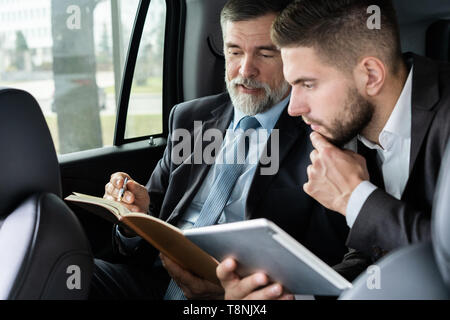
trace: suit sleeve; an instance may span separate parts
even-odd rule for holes
[[[349,234],[347,241],[347,246],[358,250],[377,259],[386,252],[402,246],[421,241],[431,240],[430,219],[431,213],[421,211],[411,207],[406,203],[395,198],[380,189],[376,189],[368,198],[364,204]]]
[[[397,248],[419,242],[431,240],[431,221],[433,201],[433,196],[427,198],[422,191],[416,191],[416,200],[423,199],[423,205],[419,206],[413,202],[399,200],[380,189],[376,189],[367,199],[364,203],[350,231],[347,241],[347,246],[358,250],[376,259],[380,257],[385,253]],[[427,161],[421,160],[422,164],[418,169],[424,177],[416,181],[425,187],[417,189],[435,188],[437,181],[441,164],[450,135],[450,106],[449,91],[448,87],[441,92],[446,92],[447,98],[441,98],[438,105],[434,107],[433,111],[427,111],[427,116],[434,114],[421,146],[420,153],[427,155]]]
[[[333,266],[333,269],[346,279],[351,282],[354,280],[372,264],[371,259],[366,255],[354,249],[349,249],[349,251],[344,257],[343,261],[337,265]]]
[[[159,161],[156,166],[146,186],[149,193],[150,198],[150,202],[149,213],[154,216],[159,217],[161,208],[166,192],[169,183],[169,179],[172,167],[171,164],[172,142],[173,122],[174,114],[177,107],[176,105],[171,111],[169,118],[169,134],[167,140],[167,144],[163,156]]]

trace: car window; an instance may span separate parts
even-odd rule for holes
[[[14,87],[30,92],[39,102],[51,132],[57,152],[62,154],[107,146],[113,143],[116,114],[116,108],[126,54],[139,1],[132,0],[0,0],[0,86]]]
[[[158,134],[163,133],[163,119],[162,112],[163,106],[162,99],[164,40],[166,20],[166,5],[165,0],[151,0],[142,35],[135,67],[128,108],[125,131],[125,139]]]

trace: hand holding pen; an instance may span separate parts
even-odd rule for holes
[[[105,193],[103,197],[106,199],[120,202],[132,212],[138,212],[147,213],[149,208],[150,200],[148,192],[146,188],[142,185],[135,181],[127,174],[123,172],[118,172],[111,175],[110,181],[106,184],[105,189]]]

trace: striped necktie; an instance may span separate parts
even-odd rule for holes
[[[250,129],[257,129],[260,125],[259,121],[254,117],[246,116],[240,122],[239,127],[244,132],[238,135],[233,146],[234,164],[220,164],[221,170],[213,184],[210,192],[201,210],[198,218],[193,227],[195,228],[212,225],[216,224],[226,205],[230,197],[234,187],[245,166],[245,163],[238,163],[238,154],[239,150],[244,150],[246,159],[249,147],[248,136],[244,133]],[[166,300],[184,300],[186,299],[182,291],[172,279],[170,282],[164,298]],[[244,147],[242,147],[242,143],[244,143]]]

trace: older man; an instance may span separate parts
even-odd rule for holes
[[[308,138],[309,128],[300,120],[288,116],[287,109],[289,99],[290,87],[283,77],[283,67],[280,52],[270,39],[270,28],[276,16],[289,1],[254,0],[229,0],[222,11],[221,18],[226,66],[226,81],[228,93],[202,98],[175,106],[170,115],[168,144],[163,157],[155,169],[145,188],[125,173],[114,173],[106,187],[105,198],[116,199],[125,177],[129,178],[124,200],[132,210],[149,213],[182,228],[188,228],[264,217],[273,221],[328,263],[336,263],[347,250],[344,243],[348,230],[342,217],[336,213],[327,212],[302,190],[302,185],[307,181],[306,168],[310,163],[309,154],[313,148]],[[133,284],[137,282],[151,283],[152,277],[142,275],[150,272],[122,266],[119,274],[112,265],[102,261],[97,261],[96,280],[93,285],[97,296],[163,297],[167,299],[198,298],[223,298],[223,288],[209,282],[182,268],[166,257],[161,256],[162,263],[172,278],[168,288],[162,285],[156,295],[137,288],[144,286],[122,284],[120,275],[126,273],[126,281]],[[235,130],[248,128],[269,133],[261,145],[270,151],[272,163],[268,165],[265,161],[249,161],[249,159],[263,160],[260,150],[261,140],[251,139],[246,161],[238,171],[234,164],[224,166],[218,159],[229,159],[236,139]],[[219,131],[224,138],[212,161],[198,161],[208,148],[197,132],[206,132],[212,129]],[[119,250],[125,254],[135,252],[136,248],[143,245],[137,238],[126,238],[126,230],[118,230],[117,239]],[[194,147],[183,160],[177,159],[180,149],[180,130],[191,134]],[[277,287],[279,298],[292,298]],[[107,290],[103,288],[100,282],[111,284]],[[158,258],[152,268],[158,270]],[[147,260],[156,256],[147,254]],[[201,152],[196,154],[196,146]],[[134,288],[130,293],[129,286]]]

